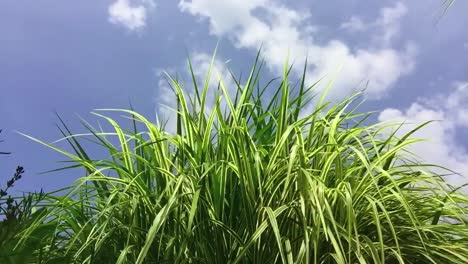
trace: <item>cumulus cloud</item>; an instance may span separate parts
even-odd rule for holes
[[[230,0],[224,1],[194,0],[190,2],[181,0],[178,5],[182,11],[209,21],[210,33],[217,36],[225,36],[231,40],[237,48],[256,50],[262,45],[264,54],[267,64],[271,70],[280,73],[284,65],[284,61],[289,51],[289,58],[299,65],[303,64],[303,60],[307,55],[311,66],[308,75],[311,82],[328,75],[335,80],[334,88],[329,94],[330,99],[338,98],[364,88],[364,84],[369,81],[367,88],[367,95],[372,98],[380,98],[388,92],[399,78],[410,73],[414,67],[414,59],[416,52],[416,46],[409,44],[402,50],[397,50],[388,46],[385,39],[392,39],[398,32],[399,24],[397,18],[402,16],[407,11],[403,3],[398,3],[393,7],[381,9],[380,16],[375,23],[382,25],[376,34],[383,35],[381,43],[375,43],[365,49],[354,49],[341,40],[332,39],[323,45],[314,40],[312,29],[316,27],[307,23],[310,13],[298,11],[285,6],[273,0]],[[298,75],[303,70],[296,66],[295,70]]]
[[[151,0],[141,0],[137,1],[127,0],[117,0],[112,4],[108,8],[109,21],[110,23],[124,27],[130,31],[138,31],[144,28],[146,24],[147,17],[149,10],[155,6],[154,2]]]
[[[459,184],[468,182],[468,150],[461,145],[457,140],[456,133],[465,132],[468,127],[468,83],[454,83],[455,89],[449,95],[439,95],[429,98],[422,98],[410,105],[407,109],[401,110],[392,108],[388,108],[381,112],[379,116],[379,121],[390,121],[399,123],[403,122],[407,123],[397,132],[397,136],[401,136],[412,130],[421,123],[431,120],[436,120],[414,134],[414,138],[425,138],[429,140],[417,143],[408,147],[408,150],[417,155],[421,160],[440,165],[450,169],[462,175],[463,176],[455,175],[448,177],[449,181]]]

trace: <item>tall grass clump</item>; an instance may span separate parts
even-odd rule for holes
[[[86,122],[82,123],[90,133],[73,134],[61,119],[61,130],[73,152],[33,139],[67,156],[72,162],[65,169],[82,168],[86,172],[68,191],[66,195],[50,198],[51,211],[43,221],[56,224],[55,232],[43,237],[46,244],[36,255],[45,262],[64,263],[468,263],[467,197],[452,187],[432,169],[438,167],[412,161],[403,150],[419,140],[409,137],[425,123],[401,138],[386,132],[391,125],[381,124],[365,125],[364,121],[370,115],[357,113],[359,93],[335,104],[325,103],[324,96],[312,97],[314,86],[305,85],[305,73],[296,87],[289,82],[290,67],[286,65],[283,77],[262,85],[260,79],[263,62],[257,57],[245,82],[234,78],[235,87],[225,87],[225,80],[219,80],[215,89],[210,91],[210,70],[204,84],[197,83],[189,60],[194,92],[190,96],[177,80],[168,75],[168,81],[174,90],[177,107],[174,111],[176,131],[170,134],[161,123],[154,123],[133,110],[115,109],[99,110],[94,114],[111,126],[111,130],[96,129]],[[83,143],[84,138],[109,153],[106,159],[95,159]],[[131,120],[129,128],[110,116],[113,112],[122,113]],[[207,106],[207,95],[216,92],[214,105]],[[312,99],[315,109],[305,112],[305,105]],[[24,241],[35,228],[33,224],[24,234]]]

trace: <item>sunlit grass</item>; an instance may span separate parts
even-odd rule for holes
[[[364,125],[367,114],[355,113],[359,93],[333,105],[326,103],[325,92],[314,99],[315,109],[308,113],[303,112],[315,89],[301,81],[298,87],[291,87],[288,66],[282,78],[261,86],[261,63],[257,56],[248,78],[241,83],[236,79],[235,95],[228,94],[232,87],[225,87],[224,80],[219,80],[215,105],[206,106],[207,93],[212,92],[207,81],[202,85],[193,82],[194,95],[190,98],[178,81],[168,75],[168,80],[174,90],[177,107],[175,111],[176,133],[167,133],[163,125],[150,121],[133,110],[113,109],[95,111],[95,115],[112,126],[112,130],[102,131],[83,121],[89,136],[75,135],[63,124],[62,131],[73,152],[33,139],[67,156],[72,162],[68,168],[83,168],[86,174],[73,185],[66,196],[50,196],[51,212],[43,218],[56,225],[56,232],[44,237],[43,248],[37,251],[38,258],[56,263],[402,263],[468,263],[468,230],[466,225],[467,197],[452,188],[440,177],[405,158],[404,148],[419,141],[410,137],[414,130],[402,138],[384,133],[385,124]],[[108,159],[96,159],[79,143],[84,137],[108,152]],[[109,118],[114,111],[127,116],[132,121]],[[25,240],[40,224],[36,223],[22,234]],[[270,103],[262,99],[266,93],[274,95]]]

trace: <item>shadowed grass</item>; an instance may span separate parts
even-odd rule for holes
[[[49,244],[36,254],[44,260],[74,263],[468,263],[468,230],[466,224],[467,198],[423,165],[408,160],[402,150],[419,140],[410,138],[415,129],[401,139],[385,132],[386,124],[362,125],[368,114],[355,113],[359,93],[333,105],[324,102],[324,93],[311,113],[302,113],[314,87],[306,87],[304,80],[293,90],[289,81],[289,66],[285,67],[283,78],[264,86],[260,85],[261,62],[257,56],[249,75],[242,85],[236,80],[235,95],[230,94],[231,87],[226,87],[223,80],[219,81],[216,91],[210,90],[208,80],[201,87],[193,77],[195,92],[193,98],[186,94],[178,81],[168,76],[177,101],[175,134],[167,133],[162,125],[155,124],[133,110],[111,109],[97,111],[95,115],[110,124],[112,131],[103,131],[83,122],[89,133],[85,135],[74,135],[61,120],[63,126],[61,130],[74,152],[69,152],[34,138],[30,138],[67,156],[73,162],[69,168],[80,167],[87,173],[69,189],[68,195],[49,198],[54,207],[44,219],[56,225],[56,231],[45,239]],[[110,153],[107,159],[93,159],[79,141],[85,136]],[[133,124],[129,130],[115,119],[108,117],[114,111],[128,116]],[[208,92],[216,92],[216,104],[208,107],[205,102]],[[270,103],[261,98],[266,93],[274,95]],[[39,224],[30,227],[31,233]]]

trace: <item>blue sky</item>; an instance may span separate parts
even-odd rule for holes
[[[81,171],[75,171],[38,175],[39,172],[57,168],[64,157],[16,133],[16,130],[49,142],[60,138],[54,111],[58,112],[75,131],[82,132],[78,115],[95,124],[96,118],[89,114],[95,108],[128,108],[130,100],[138,111],[150,117],[157,114],[170,118],[171,113],[159,104],[171,105],[173,101],[165,83],[162,71],[177,72],[184,78],[186,51],[190,53],[195,65],[197,76],[202,77],[214,48],[219,40],[219,47],[216,66],[222,76],[227,76],[227,66],[236,73],[246,72],[261,43],[266,64],[265,78],[279,76],[288,50],[291,59],[299,67],[307,54],[309,59],[308,82],[324,77],[336,80],[328,99],[337,100],[362,88],[365,83],[370,82],[366,91],[367,102],[362,109],[376,111],[375,121],[409,122],[415,124],[430,120],[440,120],[421,130],[417,136],[432,139],[411,148],[421,158],[450,168],[468,177],[468,141],[465,137],[468,129],[468,18],[468,1],[457,1],[451,10],[439,20],[442,0],[414,1],[364,1],[346,0],[337,1],[229,0],[225,1],[203,0],[180,1],[144,0],[80,1],[69,2],[55,0],[33,1],[0,1],[0,127],[4,129],[0,150],[14,152],[8,157],[0,157],[0,170],[2,182],[12,174],[16,165],[21,164],[28,170],[24,180],[17,185],[17,189],[29,191],[41,189],[51,190],[69,184],[80,175]],[[455,183],[468,182],[468,178],[454,176],[449,179]],[[413,125],[407,125],[401,132],[410,130]],[[293,73],[297,75],[302,68],[296,67]]]

